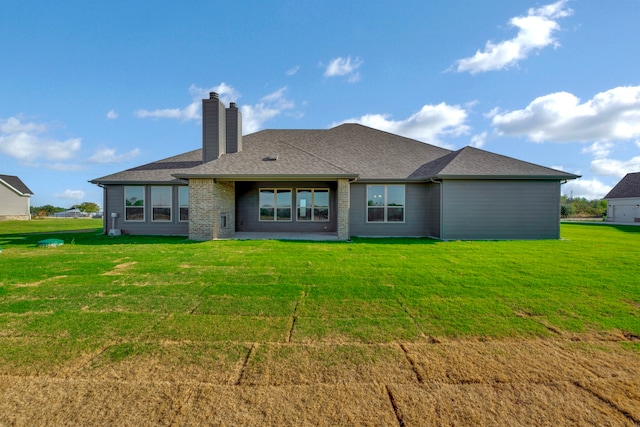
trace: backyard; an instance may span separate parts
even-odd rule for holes
[[[562,224],[562,240],[524,241],[438,241],[426,239],[355,239],[351,242],[262,241],[236,240],[193,242],[182,237],[102,236],[100,219],[0,221],[0,425],[267,425],[640,425],[640,295],[639,276],[640,227],[593,224]],[[61,247],[38,247],[38,242],[49,237],[65,241]]]

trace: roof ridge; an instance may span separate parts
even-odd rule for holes
[[[290,146],[311,156],[321,160],[326,163],[347,173],[353,173],[353,172],[343,168],[324,158],[306,150],[290,142],[280,139],[277,140],[280,142],[286,144]]]

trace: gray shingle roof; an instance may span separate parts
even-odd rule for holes
[[[0,175],[0,180],[6,184],[14,189],[22,195],[31,195],[35,194],[16,176],[10,175]]]
[[[146,183],[174,183],[179,180],[172,175],[202,164],[202,150],[198,149],[186,153],[171,157],[116,173],[91,180],[90,182],[96,184],[106,184],[137,183],[141,184]]]
[[[576,178],[579,176],[553,169],[467,146],[440,158],[425,164],[413,173],[410,177],[423,179],[438,178],[448,179],[463,178],[472,178],[476,179],[489,178],[568,179]]]
[[[640,172],[633,173],[629,173],[604,197],[605,199],[618,198],[625,198],[640,197]]]
[[[517,177],[557,179],[571,179],[577,176],[469,147],[453,152],[449,150],[357,124],[345,124],[326,130],[266,130],[243,136],[243,151],[226,155],[204,164],[201,159],[202,150],[197,150],[93,180],[92,183],[174,183],[178,178],[211,177],[225,179],[254,179],[293,178],[300,179],[348,177],[363,180],[423,180],[435,177],[451,178],[470,177],[484,178],[493,177]],[[277,160],[264,160],[269,157]]]

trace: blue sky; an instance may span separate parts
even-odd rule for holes
[[[35,194],[31,205],[69,206],[84,201],[102,204],[102,191],[88,180],[201,147],[200,102],[215,90],[225,102],[235,101],[242,110],[244,134],[267,128],[324,129],[349,120],[452,149],[469,145],[583,176],[563,186],[562,194],[599,199],[626,173],[640,171],[640,37],[637,32],[640,10],[637,0],[593,0],[527,1],[522,0],[378,1],[187,1],[21,1],[0,2],[0,161],[0,174],[18,175]]]

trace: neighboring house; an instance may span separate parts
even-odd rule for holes
[[[0,220],[28,220],[31,218],[30,211],[30,197],[34,194],[17,176],[7,175],[0,175]]]
[[[54,213],[54,217],[61,218],[73,218],[88,217],[91,216],[87,213],[82,212],[79,208],[73,208],[66,211]]]
[[[606,221],[622,223],[640,223],[640,172],[628,173],[604,198],[607,202],[607,214]]]
[[[350,236],[421,236],[445,239],[558,239],[560,227],[560,184],[578,176],[470,147],[452,151],[357,124],[345,124],[326,130],[265,130],[242,136],[241,113],[233,102],[227,109],[214,92],[203,103],[203,148],[89,181],[104,187],[105,234],[113,227],[129,234],[186,235],[194,241],[233,237],[238,232],[332,232],[341,240],[348,240]]]

